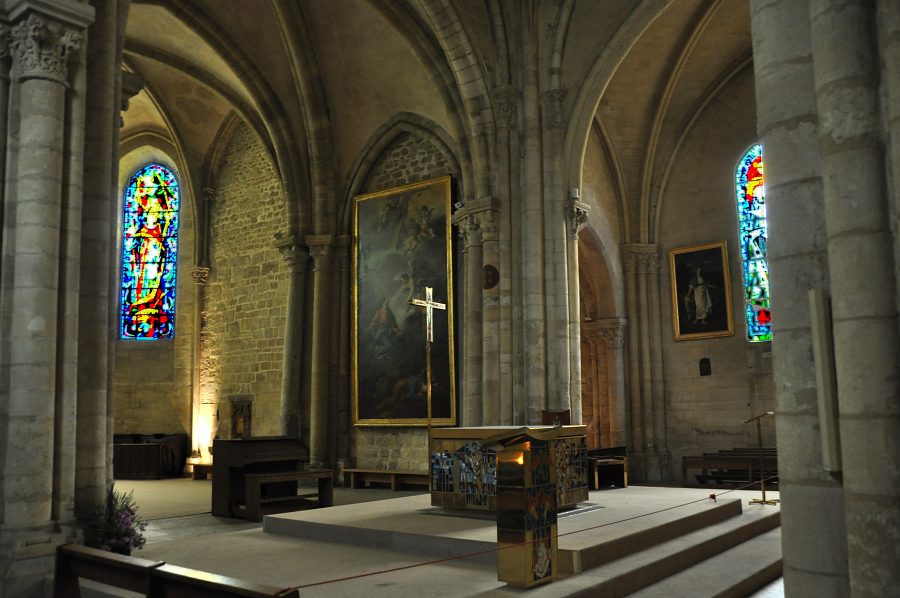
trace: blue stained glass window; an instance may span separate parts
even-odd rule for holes
[[[771,315],[769,300],[769,280],[766,256],[767,250],[767,226],[765,196],[763,155],[762,146],[757,144],[751,147],[740,160],[736,171],[735,182],[744,283],[745,313],[748,340],[752,342],[763,342],[772,340]]]
[[[146,340],[174,338],[175,311],[176,273],[180,199],[178,182],[173,172],[159,164],[151,164],[139,170],[132,178],[125,192],[124,208],[120,333],[121,339]]]

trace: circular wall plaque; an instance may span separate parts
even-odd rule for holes
[[[492,265],[488,264],[483,267],[483,289],[487,290],[495,287],[499,281],[499,271]]]

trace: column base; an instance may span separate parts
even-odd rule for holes
[[[628,454],[629,478],[636,482],[646,483],[671,481],[671,454],[666,450],[660,451],[656,449],[647,449],[640,451],[630,451]]]
[[[0,592],[0,596],[13,596],[25,598],[41,598],[52,595],[56,547],[62,544],[79,540],[78,531],[70,524],[58,525],[54,523],[42,528],[19,529],[0,526]]]

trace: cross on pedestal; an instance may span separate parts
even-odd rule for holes
[[[416,306],[425,308],[426,324],[426,386],[427,408],[427,436],[429,460],[429,471],[430,473],[430,436],[432,416],[432,393],[431,370],[430,348],[433,341],[433,312],[435,309],[446,310],[446,304],[433,301],[433,287],[424,287],[425,299],[410,299],[409,304]],[[429,473],[429,490],[432,490],[431,485],[432,475]]]

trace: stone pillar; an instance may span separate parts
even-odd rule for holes
[[[607,347],[605,364],[609,386],[607,390],[608,403],[606,407],[609,414],[609,431],[605,440],[606,446],[625,446],[627,437],[627,419],[626,410],[627,398],[625,392],[625,360],[626,320],[622,318],[605,318],[597,321],[599,327],[598,334],[605,342]]]
[[[577,247],[574,262],[570,257],[569,239],[570,235],[569,200],[561,172],[562,166],[561,160],[564,130],[564,115],[562,107],[566,94],[566,89],[555,87],[542,93],[543,106],[542,119],[544,126],[544,174],[543,197],[544,221],[543,238],[545,249],[543,269],[545,307],[547,409],[558,411],[570,409],[573,423],[581,420],[575,418],[575,410],[581,408],[573,398],[579,393],[573,386],[571,355],[580,351],[577,341],[573,350],[569,348],[572,342],[577,340],[578,332],[572,337],[570,303],[572,287],[569,279],[571,264],[577,264]],[[576,277],[574,284],[576,300],[578,295]],[[575,312],[579,309],[576,303]]]
[[[481,268],[476,268],[475,262],[471,266],[478,271],[479,276],[477,293],[481,295],[481,338],[482,342],[481,365],[481,379],[482,425],[501,425],[500,382],[500,292],[499,279],[501,275],[498,266],[500,259],[500,245],[498,223],[498,210],[493,206],[493,202],[479,202],[480,206],[473,208],[472,217],[476,221],[481,237]],[[472,282],[474,285],[476,272],[472,271]],[[511,412],[507,417],[511,419]]]
[[[313,292],[311,346],[310,389],[310,466],[315,467],[325,467],[329,464],[328,445],[328,405],[329,401],[328,376],[328,362],[331,333],[330,306],[330,296],[333,236],[329,235],[308,235],[305,239],[313,260]]]
[[[286,238],[277,240],[276,244],[288,268],[289,278],[288,300],[285,327],[281,395],[281,434],[291,437],[299,437],[302,429],[300,418],[301,380],[302,361],[305,287],[307,266],[310,256],[308,248],[303,245],[298,237],[292,235]]]
[[[822,167],[839,412],[850,586],[852,596],[886,596],[900,589],[900,569],[897,546],[900,539],[900,425],[900,333],[898,326],[897,286],[881,124],[880,73],[875,6],[871,0],[810,0],[810,17]]]
[[[5,25],[0,25],[0,207],[4,204],[7,183],[6,172],[6,164],[8,133],[8,118],[10,83],[10,68],[9,61],[10,55],[9,46],[11,34],[10,28]],[[2,241],[3,233],[2,226],[0,226],[0,241]]]
[[[654,299],[650,294],[659,292],[658,278],[659,274],[659,255],[657,246],[653,244],[628,244],[621,247],[626,275],[626,290],[629,322],[633,324],[629,329],[629,359],[632,432],[634,436],[631,441],[635,449],[635,473],[640,481],[658,481],[668,476],[663,469],[665,465],[665,446],[661,445],[657,427],[665,425],[664,412],[658,413],[661,407],[655,398],[662,395],[662,390],[654,387],[653,365],[654,353],[654,327],[653,318],[658,316],[653,307],[658,305],[658,298]]]
[[[75,3],[57,15],[53,4],[42,5],[41,13],[22,2],[7,17],[16,24],[11,29],[12,80],[8,136],[0,141],[7,149],[6,164],[15,164],[7,174],[3,208],[11,219],[5,226],[2,301],[3,385],[0,403],[4,404],[2,463],[3,480],[2,493],[3,519],[0,530],[0,594],[27,595],[36,592],[51,565],[55,545],[68,539],[74,500],[78,285],[81,227],[84,65],[73,70],[79,97],[66,97],[70,78],[68,61],[81,46],[81,32],[93,19],[92,7]]]
[[[93,505],[103,500],[107,486],[108,416],[109,391],[107,373],[109,369],[110,329],[117,329],[116,311],[97,307],[118,304],[109,284],[110,272],[115,271],[113,261],[120,253],[115,250],[118,197],[116,186],[118,155],[117,134],[120,114],[119,83],[120,24],[123,20],[120,10],[128,11],[114,0],[96,3],[96,19],[90,30],[90,44],[87,50],[88,66],[86,88],[85,136],[84,145],[91,148],[85,156],[83,185],[82,234],[81,239],[80,290],[78,327],[77,422],[75,427],[77,448],[75,456],[75,508],[79,517],[85,517]]]
[[[339,342],[335,344],[333,358],[334,370],[332,374],[333,386],[336,390],[336,397],[338,405],[338,416],[331,418],[336,427],[337,457],[341,464],[349,463],[351,457],[352,413],[351,392],[350,336],[351,292],[351,261],[350,257],[351,235],[338,235],[335,240],[336,248],[334,262],[337,275],[335,282],[336,294],[338,298],[339,309],[335,317]]]
[[[519,155],[517,150],[518,124],[518,92],[510,86],[501,86],[494,90],[494,98],[496,107],[497,139],[495,171],[499,174],[496,186],[499,224],[498,239],[502,248],[520,246],[521,227],[517,219],[520,215],[517,204],[513,202],[511,189],[519,187]],[[500,381],[498,390],[500,406],[500,425],[512,425],[517,422],[516,397],[521,401],[521,359],[513,359],[516,352],[515,343],[521,343],[520,334],[513,338],[513,297],[520,296],[520,281],[514,275],[514,251],[499,250],[499,263],[493,262],[498,271],[499,279],[497,286],[499,309],[499,339],[500,355],[499,359]]]
[[[463,238],[463,252],[465,285],[464,296],[464,320],[463,343],[465,348],[464,369],[464,393],[462,397],[462,426],[478,426],[483,424],[484,410],[482,392],[482,339],[483,335],[482,310],[482,274],[483,270],[482,247],[482,233],[478,219],[468,212],[464,212],[458,219],[458,227]]]
[[[587,222],[589,206],[577,200],[577,188],[566,203],[566,226],[567,230],[566,245],[567,280],[568,284],[567,292],[568,302],[567,308],[568,318],[569,354],[568,358],[571,384],[569,397],[571,413],[571,423],[582,423],[581,376],[581,347],[580,336],[581,332],[579,267],[578,256],[578,229]]]
[[[768,259],[771,281],[773,315],[773,372],[776,400],[776,434],[778,443],[785,595],[849,596],[843,489],[823,468],[820,450],[819,425],[808,299],[809,289],[828,288],[821,173],[817,134],[818,121],[813,76],[808,3],[794,0],[751,0],[751,9],[758,129],[764,150],[768,223]]]
[[[522,141],[523,166],[521,247],[522,259],[522,291],[523,303],[521,333],[523,338],[524,376],[524,404],[521,409],[524,414],[523,425],[541,422],[541,410],[547,408],[547,372],[548,368],[546,306],[544,287],[545,263],[544,231],[543,178],[543,141],[541,133],[540,98],[537,69],[538,61],[537,35],[529,32],[523,36],[523,55],[525,75],[522,105],[524,134]],[[530,6],[525,9],[530,13],[535,8]]]
[[[191,458],[209,461],[208,447],[212,443],[208,433],[203,433],[207,428],[203,420],[210,416],[203,408],[203,398],[200,389],[200,372],[202,361],[202,351],[201,332],[203,325],[203,314],[206,296],[205,290],[211,270],[208,266],[193,266],[190,273],[195,286],[195,311],[194,316],[195,322],[192,352],[193,356],[192,373],[192,401],[191,424]],[[206,457],[202,454],[207,451]]]
[[[46,525],[52,520],[53,468],[58,336],[57,304],[59,291],[66,86],[67,82],[67,57],[80,46],[80,36],[76,31],[33,12],[12,29],[13,76],[19,81],[19,139],[15,194],[16,198],[14,256],[16,266],[10,293],[10,313],[15,314],[9,329],[9,390],[7,447],[17,448],[6,453],[4,495],[4,529],[25,529]]]

